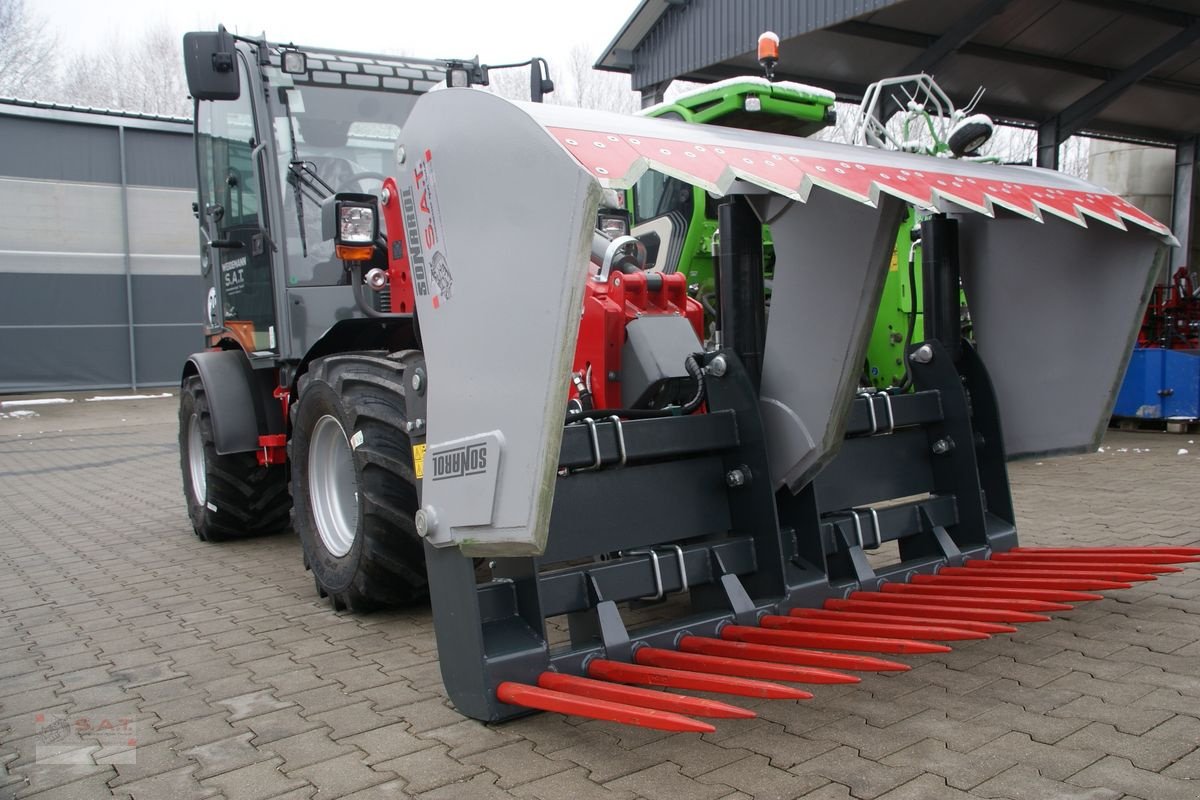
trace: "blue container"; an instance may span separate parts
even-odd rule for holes
[[[1135,348],[1133,353],[1113,411],[1113,416],[1149,419],[1184,418],[1200,419],[1200,352],[1189,350],[1167,350],[1155,348]]]

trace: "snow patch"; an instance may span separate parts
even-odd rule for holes
[[[148,399],[157,399],[171,397],[172,393],[166,392],[165,393],[148,395],[144,394],[111,396],[98,396],[86,398],[84,402],[122,401]]]
[[[68,398],[43,398],[39,399],[13,400],[0,402],[0,408],[4,409],[31,406],[67,404],[75,402],[73,399]]]

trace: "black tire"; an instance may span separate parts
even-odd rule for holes
[[[318,593],[329,598],[333,609],[360,612],[421,601],[427,594],[423,544],[416,531],[414,516],[419,506],[411,447],[405,426],[407,421],[403,359],[388,358],[383,352],[342,354],[316,360],[299,382],[299,399],[293,408],[290,460],[292,467],[293,525],[303,545],[305,566],[313,572]],[[343,488],[353,487],[355,499],[335,514],[320,511],[322,497],[346,495],[321,487],[326,479]],[[341,462],[340,479],[320,470]],[[326,448],[341,435],[335,455]],[[353,484],[350,479],[347,461],[353,466]]]
[[[203,541],[217,541],[280,532],[288,527],[291,502],[287,489],[286,469],[282,466],[261,467],[254,452],[225,455],[217,454],[213,440],[211,416],[202,380],[197,374],[185,379],[181,388],[179,412],[179,450],[184,493],[190,519],[197,537]],[[193,475],[193,444],[199,444],[203,462],[196,461],[197,475]]]
[[[974,156],[993,133],[993,125],[977,121],[965,124],[953,131],[947,142],[948,147],[955,156]]]

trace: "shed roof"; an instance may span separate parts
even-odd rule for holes
[[[597,61],[597,68],[631,73],[633,89],[644,90],[673,79],[709,82],[739,74],[758,74],[755,45],[760,32],[773,29],[782,39],[777,77],[829,87],[845,100],[859,100],[866,86],[878,79],[924,71],[934,75],[950,96],[965,102],[982,85],[987,91],[978,109],[1002,121],[1057,127],[1059,141],[1076,132],[1115,138],[1171,143],[1195,137],[1200,129],[1200,0],[809,0],[800,4],[783,0],[644,0]]]

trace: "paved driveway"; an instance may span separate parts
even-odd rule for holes
[[[911,658],[911,673],[866,676],[857,687],[818,687],[811,702],[758,702],[758,720],[721,722],[713,735],[671,735],[546,714],[491,728],[463,718],[448,705],[440,681],[428,608],[358,618],[333,612],[317,598],[291,535],[210,546],[193,539],[183,508],[175,445],[174,398],[87,404],[79,394],[70,405],[29,407],[38,415],[0,417],[0,796],[51,798],[387,798],[774,798],[1088,798],[1196,799],[1200,788],[1200,569],[1140,586],[1005,637],[962,644],[944,656]],[[1187,435],[1112,433],[1105,452],[1012,467],[1023,542],[1040,544],[1194,544],[1200,448]]]

